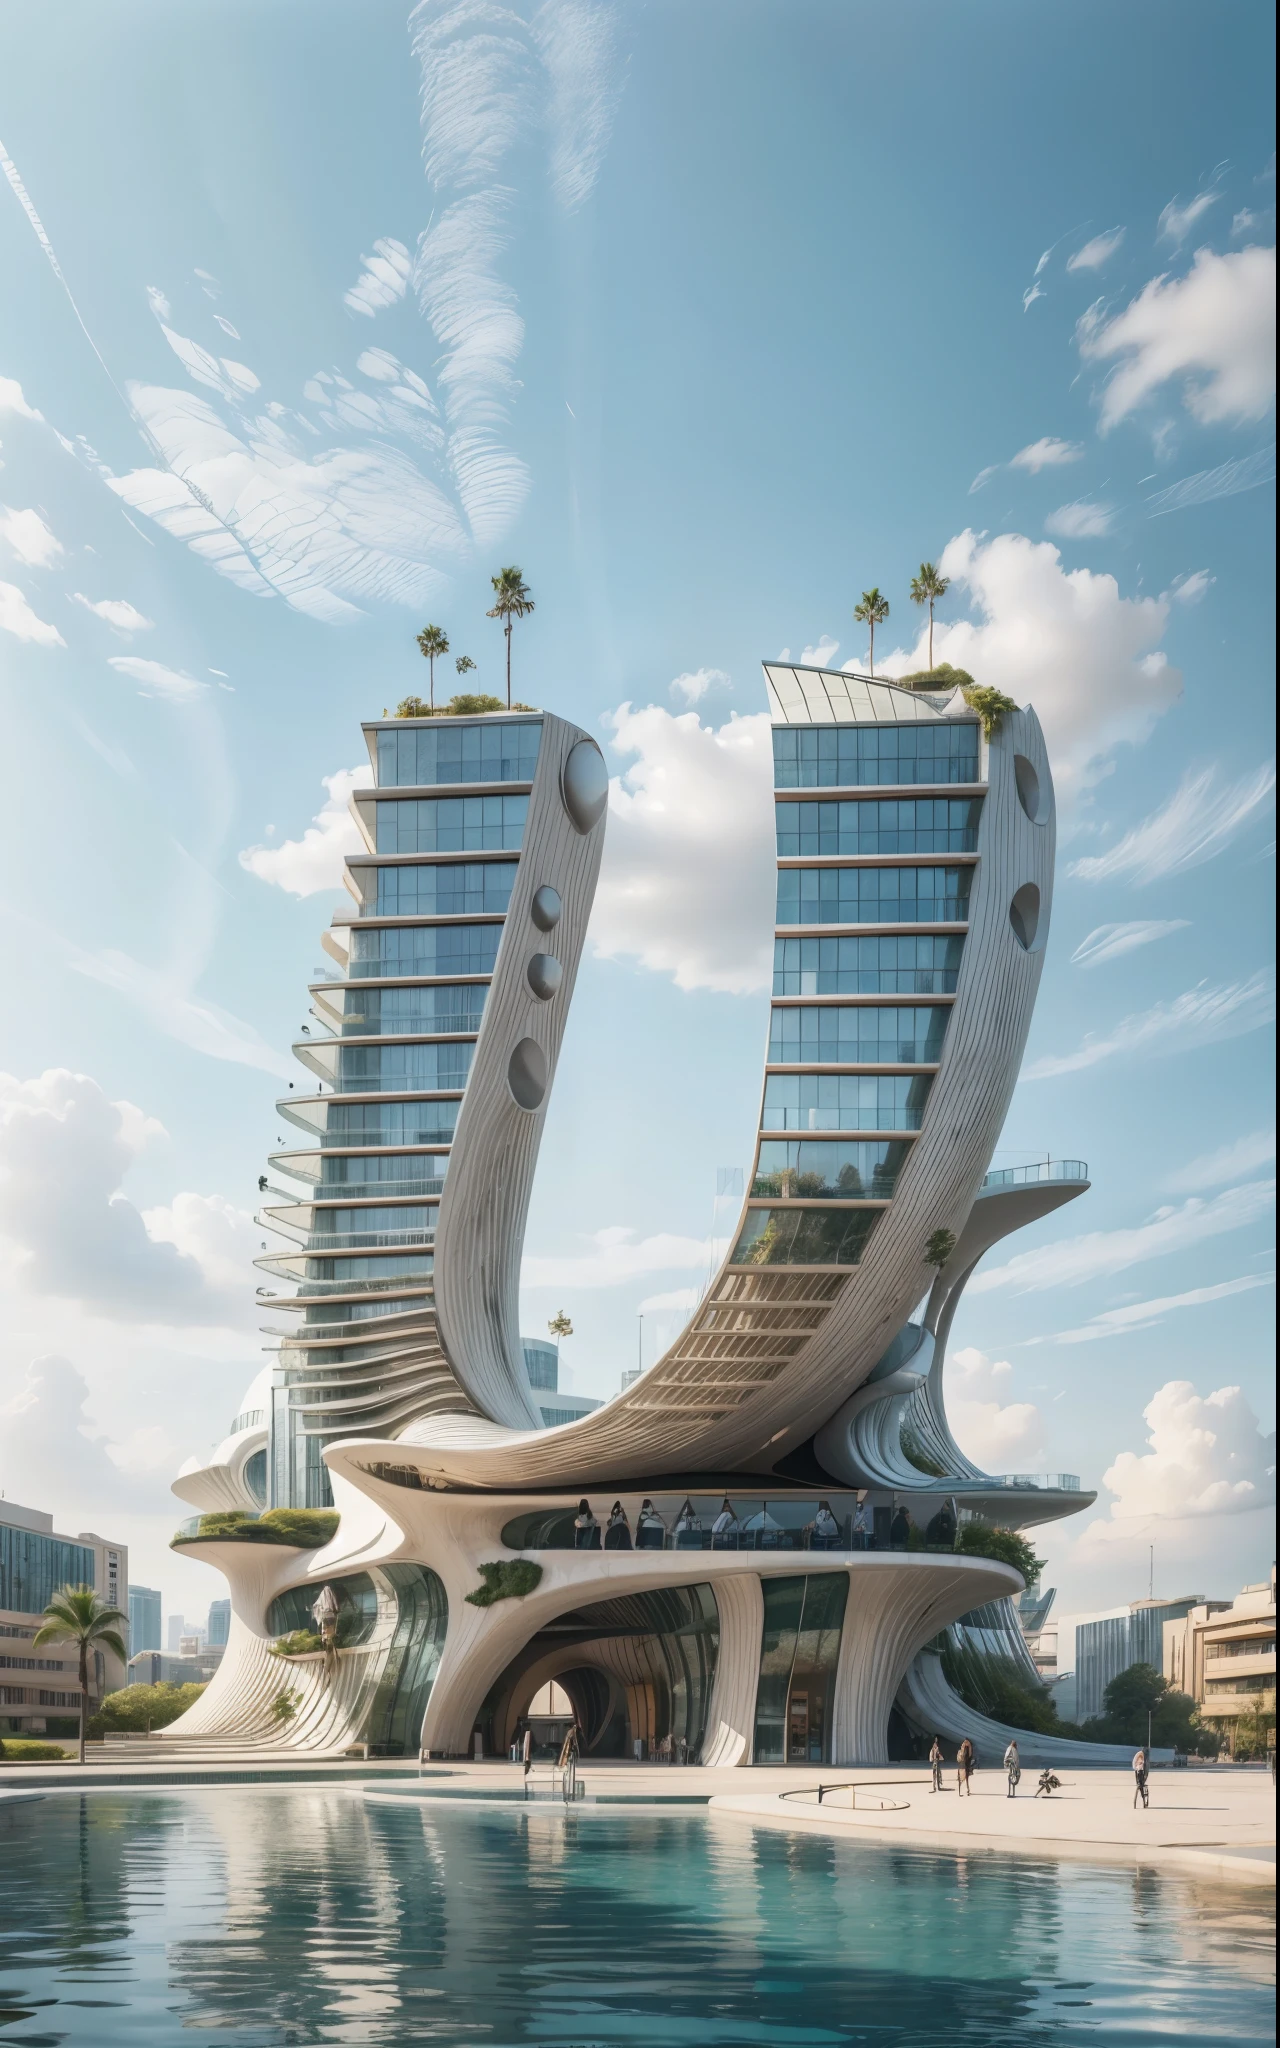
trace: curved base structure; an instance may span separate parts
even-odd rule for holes
[[[912,1727],[927,1740],[937,1735],[953,1743],[971,1739],[984,1769],[998,1765],[1010,1740],[1016,1740],[1023,1766],[1094,1768],[1100,1765],[1129,1766],[1133,1753],[1132,1746],[1086,1742],[1046,1735],[1000,1723],[970,1707],[947,1683],[940,1654],[926,1649],[915,1658],[898,1693],[897,1704]],[[1150,1753],[1154,1762],[1171,1762],[1173,1751],[1154,1748]]]

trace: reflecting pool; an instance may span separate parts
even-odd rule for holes
[[[939,1854],[790,1834],[697,1810],[618,1813],[364,1801],[357,1789],[220,1787],[165,1794],[60,1794],[0,1809],[0,2040],[38,2048],[189,2043],[204,2032],[222,2048],[278,2048],[278,2044],[541,2044],[541,2048],[864,2043],[893,2048],[1195,2042],[1198,2048],[1271,2039],[1271,1906],[1265,1895],[1149,1871]]]

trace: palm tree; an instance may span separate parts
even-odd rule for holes
[[[468,656],[464,655],[456,658],[455,667],[458,675],[462,676],[476,668],[476,663]]]
[[[868,624],[870,629],[870,673],[874,678],[874,634],[876,625],[883,622],[889,615],[890,608],[887,600],[874,585],[870,590],[864,592],[860,603],[855,607],[853,615],[856,621]]]
[[[434,711],[434,658],[445,656],[449,650],[449,640],[443,629],[429,623],[417,636],[417,644],[422,655],[428,659],[430,667],[430,704]]]
[[[530,614],[536,607],[519,568],[513,565],[504,568],[490,580],[496,596],[495,604],[487,613],[488,618],[503,618],[506,641],[506,662],[507,706],[511,709],[511,639],[514,620]]]
[[[910,590],[911,600],[918,605],[928,604],[929,612],[928,645],[928,669],[933,670],[933,632],[935,603],[943,598],[949,589],[949,580],[941,576],[932,562],[925,562],[920,565],[919,575],[912,579]]]
[[[105,1603],[92,1588],[82,1584],[62,1586],[44,1610],[44,1622],[32,1640],[33,1649],[52,1642],[67,1641],[78,1645],[80,1691],[79,1762],[84,1765],[88,1691],[88,1659],[90,1650],[101,1646],[111,1651],[127,1666],[128,1652],[119,1630],[129,1619],[122,1611]]]

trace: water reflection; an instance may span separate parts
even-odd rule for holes
[[[216,1787],[184,1794],[60,1796],[0,1810],[0,1993],[4,2038],[35,2048],[170,2044],[208,2030],[227,2048],[330,2042],[389,2048],[411,2043],[685,2044],[959,2043],[971,2048],[1049,2041],[1056,2048],[1194,2036],[1200,2045],[1270,2039],[1270,1913],[1256,1896],[1150,1872],[971,1855],[954,1858],[745,1825],[729,1816],[367,1804],[355,1790]]]

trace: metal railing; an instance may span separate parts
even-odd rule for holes
[[[1029,1166],[996,1170],[988,1173],[983,1181],[980,1193],[1008,1187],[1057,1182],[1082,1182],[1088,1179],[1087,1162],[1065,1159],[1057,1161],[1045,1161]]]

